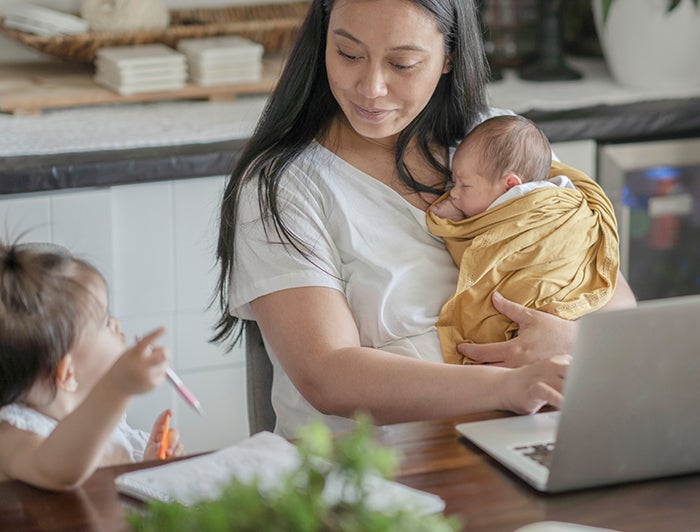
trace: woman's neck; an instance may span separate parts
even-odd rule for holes
[[[400,179],[396,166],[395,155],[398,136],[376,139],[362,136],[353,129],[343,116],[334,120],[325,137],[318,141],[338,156],[356,168],[392,188],[414,206],[425,210],[437,196],[432,194],[419,193],[412,189]],[[424,185],[442,189],[446,184],[444,175],[430,165],[413,141],[404,155],[404,163],[416,181]],[[435,153],[436,158],[446,160],[447,152],[443,154]]]

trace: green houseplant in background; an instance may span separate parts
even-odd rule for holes
[[[448,518],[440,514],[424,515],[409,508],[380,512],[368,505],[368,493],[364,482],[368,475],[379,474],[386,477],[393,475],[399,458],[390,450],[379,446],[372,437],[372,425],[368,417],[359,417],[356,430],[335,439],[322,422],[312,423],[303,430],[297,445],[301,459],[300,466],[285,477],[276,490],[260,490],[259,482],[243,483],[234,479],[218,499],[189,507],[174,503],[152,502],[142,511],[132,513],[128,519],[134,531],[154,531],[258,532],[267,530],[283,532],[453,532],[460,529],[461,524],[455,516]],[[327,481],[336,474],[346,478],[351,495],[335,503],[328,503],[323,494]]]
[[[700,85],[700,69],[697,64],[700,51],[700,0],[591,0],[596,29],[606,63],[612,76],[619,84],[635,89],[663,90],[665,94],[684,96],[691,90],[696,92]]]

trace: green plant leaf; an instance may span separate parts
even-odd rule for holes
[[[603,23],[604,25],[607,21],[609,12],[612,4],[614,0],[601,0],[602,13]]]

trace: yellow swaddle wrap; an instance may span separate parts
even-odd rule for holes
[[[442,307],[437,324],[444,361],[451,363],[470,363],[455,348],[460,342],[483,343],[507,340],[516,335],[518,326],[493,307],[491,297],[494,291],[499,291],[507,298],[529,307],[548,312],[567,319],[575,319],[604,305],[612,297],[619,269],[619,244],[616,221],[612,205],[598,184],[581,171],[554,161],[549,176],[566,175],[574,184],[577,190],[555,187],[540,188],[487,210],[483,213],[457,222],[440,218],[428,209],[427,221],[430,231],[443,239],[460,271],[455,293]]]

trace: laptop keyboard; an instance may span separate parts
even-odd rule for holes
[[[528,458],[549,469],[549,467],[551,460],[551,453],[554,448],[554,442],[547,442],[545,443],[539,443],[515,446],[513,449]]]

